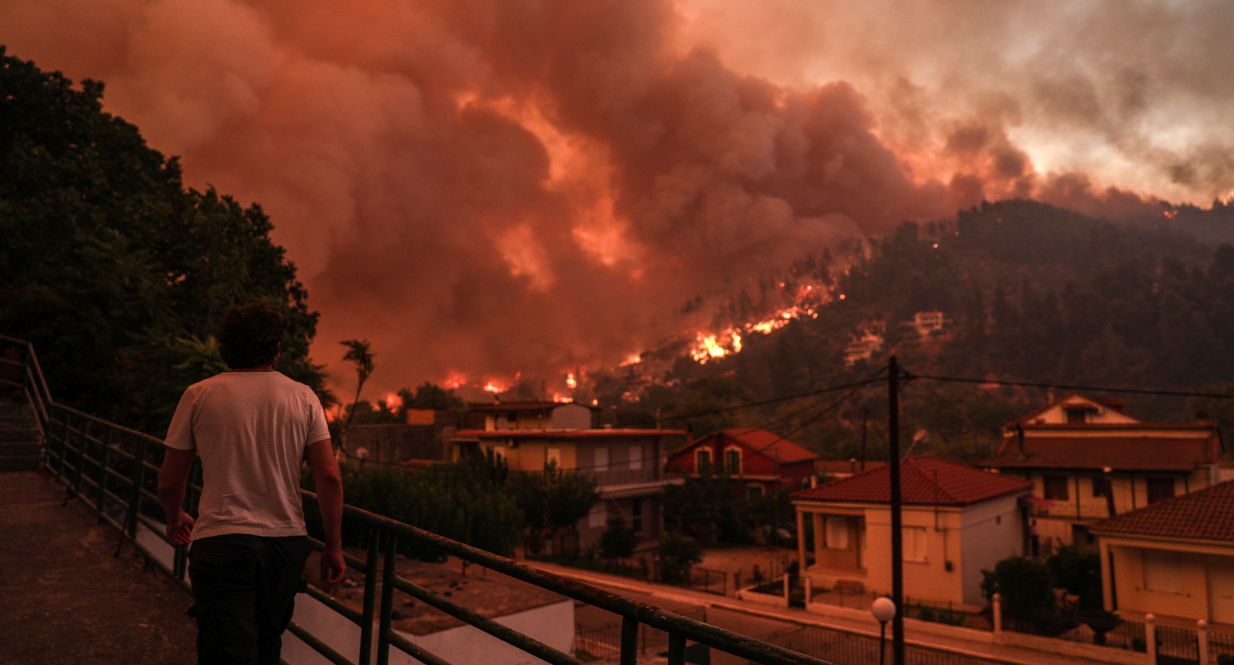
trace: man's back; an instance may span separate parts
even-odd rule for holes
[[[307,443],[330,438],[320,403],[309,388],[275,371],[224,372],[190,387],[185,393],[167,436],[168,447],[197,450],[202,463],[204,484],[193,540],[227,534],[246,534],[270,537],[302,535],[306,534],[299,496],[300,471]]]

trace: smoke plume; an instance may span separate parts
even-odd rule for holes
[[[379,356],[373,382],[380,390],[457,376],[479,379],[620,359],[682,326],[667,314],[694,295],[790,261],[845,237],[888,229],[903,219],[937,219],[983,199],[1030,196],[1100,214],[1126,214],[1163,199],[1204,201],[1234,189],[1234,132],[1227,123],[1234,91],[1234,44],[1226,35],[1234,7],[1222,2],[1071,2],[1049,11],[1034,3],[754,0],[701,5],[661,0],[0,0],[0,44],[45,68],[106,81],[105,108],[137,124],[155,149],[182,156],[187,181],[263,204],[323,315],[315,357],[336,362],[341,338],[369,338]]]

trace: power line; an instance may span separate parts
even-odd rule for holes
[[[1058,389],[1089,392],[1099,392],[1181,397],[1194,397],[1220,399],[1234,399],[1234,394],[1205,393],[1197,392],[1155,389],[1143,389],[1078,385],[1055,383],[1033,382],[964,377],[953,377],[929,375],[920,375],[905,371],[903,375],[906,381],[920,379],[947,382],[978,384],[992,384],[1002,386],[1030,387],[1048,389]]]

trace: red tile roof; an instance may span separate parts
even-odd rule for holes
[[[1215,439],[1105,436],[1099,437],[1029,437],[1023,439],[1025,455],[1021,456],[1015,437],[1005,440],[997,457],[978,462],[980,466],[998,468],[1035,468],[1102,469],[1108,466],[1113,470],[1130,471],[1150,470],[1187,472],[1216,461],[1218,445]]]
[[[763,454],[782,464],[799,462],[816,459],[818,455],[772,432],[758,428],[739,428],[723,430],[701,439],[693,445],[710,443],[712,439],[719,437],[735,440],[746,447]]]
[[[1102,534],[1125,534],[1195,540],[1234,542],[1234,481],[1227,481],[1203,490],[1167,499],[1089,526],[1091,532]]]
[[[1112,409],[1125,416],[1123,412],[1125,401],[1119,398],[1090,398],[1074,392],[1070,392],[1060,396],[1044,405],[1017,419],[1004,426],[1012,429],[1017,423],[1025,426],[1030,425],[1033,419],[1054,407],[1070,402],[1074,402],[1078,405],[1084,402],[1091,402],[1091,408],[1099,408],[1103,406]]]
[[[685,436],[689,433],[685,430],[647,429],[582,429],[578,430],[526,429],[484,430],[464,429],[455,432],[454,438],[474,438],[495,439],[518,438],[553,439],[596,438],[644,437],[651,436]]]
[[[1030,491],[1032,484],[1022,479],[983,471],[974,467],[944,461],[928,456],[916,456],[905,460],[901,467],[901,491],[904,504],[962,506],[1013,493]],[[864,503],[890,503],[890,466],[883,466],[846,478],[829,482],[814,488],[793,493],[794,500]]]

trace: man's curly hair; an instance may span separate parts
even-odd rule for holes
[[[266,303],[256,302],[232,306],[225,314],[220,324],[219,331],[220,354],[224,362],[233,370],[273,365],[278,356],[280,347],[289,327],[289,320],[276,306]]]

